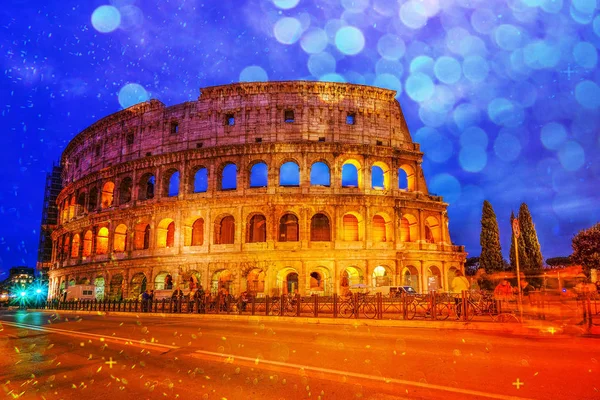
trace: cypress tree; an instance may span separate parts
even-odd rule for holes
[[[503,258],[502,258],[498,224],[496,216],[492,206],[486,199],[483,203],[481,225],[480,242],[481,248],[480,261],[480,267],[485,269],[486,273],[491,273],[498,272],[503,270]]]
[[[523,237],[525,254],[527,254],[527,264],[522,267],[524,272],[528,274],[540,274],[543,266],[543,258],[541,253],[540,246],[534,223],[533,223],[532,218],[527,205],[523,202],[520,207],[518,217],[521,229],[521,236]]]
[[[510,252],[509,256],[510,260],[510,267],[511,271],[516,272],[515,244],[514,231],[512,228],[513,220],[519,217],[515,217],[514,212],[511,211],[510,224],[511,222],[511,235]],[[522,227],[521,228],[521,233],[518,239],[517,239],[519,251],[519,266],[521,271],[524,271],[525,265],[529,264],[528,263],[527,254],[525,250],[525,243],[524,241]]]

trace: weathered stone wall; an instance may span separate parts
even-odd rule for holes
[[[412,142],[399,106],[392,91],[356,85],[308,82],[238,84],[203,89],[199,100],[167,108],[155,100],[126,109],[103,119],[81,133],[69,144],[63,155],[65,186],[58,198],[60,222],[53,234],[54,250],[54,267],[51,272],[51,297],[59,294],[61,282],[105,277],[106,287],[114,276],[123,275],[125,297],[134,274],[144,272],[150,289],[160,272],[169,272],[177,283],[184,282],[193,271],[205,286],[212,287],[219,270],[232,272],[231,289],[236,293],[247,288],[246,274],[253,269],[265,272],[265,294],[281,292],[287,273],[297,272],[300,292],[340,293],[340,276],[349,266],[358,272],[363,283],[375,284],[374,269],[383,266],[391,284],[406,284],[405,271],[410,270],[420,289],[426,291],[428,275],[438,275],[445,289],[454,269],[462,271],[465,255],[463,247],[451,245],[446,206],[441,197],[429,196],[421,167],[422,154]],[[299,221],[299,242],[278,242],[279,219],[286,213],[293,213]],[[310,241],[311,218],[318,213],[324,213],[330,220],[331,242]],[[225,214],[235,219],[235,239],[233,244],[217,244],[215,226]],[[266,217],[266,242],[249,243],[247,224],[255,213]],[[297,188],[279,185],[280,166],[291,160],[299,166],[301,180]],[[310,167],[317,162],[324,162],[330,169],[330,186],[310,186]],[[175,223],[175,239],[171,246],[160,249],[157,245],[161,222],[169,219]],[[267,187],[250,187],[250,168],[263,161],[268,169]],[[231,163],[237,166],[237,190],[221,190],[221,175],[224,166]],[[344,241],[343,219],[348,213],[358,218],[359,241]],[[134,231],[141,222],[150,224],[149,249],[134,249]],[[358,167],[358,187],[342,187],[342,166],[349,163]],[[203,245],[189,246],[191,225],[198,217],[204,220]],[[208,170],[208,190],[194,194],[194,174],[201,166]],[[121,224],[127,226],[125,252],[114,252],[115,228]],[[149,172],[156,180],[153,199],[143,199],[144,183],[140,180]],[[384,169],[386,188],[372,188],[371,173],[375,165]],[[373,220],[377,214],[385,220],[386,240],[374,240]],[[180,173],[179,193],[174,198],[167,195],[168,179],[174,170]],[[97,255],[97,233],[104,227],[108,229],[108,252]],[[133,181],[132,201],[121,200],[119,187],[127,178]],[[102,204],[101,194],[107,183],[114,184],[112,204]],[[322,289],[311,288],[310,273],[318,271],[325,283]],[[83,238],[89,230],[93,238],[90,254],[83,256]],[[400,225],[410,219],[410,238],[403,238]],[[399,188],[398,181],[400,172],[409,176],[407,188]],[[284,123],[285,110],[294,110],[294,123]],[[74,254],[72,243],[76,235],[81,239]],[[226,125],[226,116],[236,119],[233,125]],[[346,117],[354,114],[354,124],[347,124]],[[93,191],[99,193],[94,203]]]

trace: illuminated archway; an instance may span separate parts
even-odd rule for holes
[[[99,255],[107,254],[108,250],[108,240],[109,232],[107,227],[103,227],[98,230],[98,231],[96,239],[96,254]]]
[[[114,195],[114,190],[115,186],[113,182],[109,181],[103,185],[101,199],[101,208],[107,208],[112,207],[113,203]]]
[[[232,294],[233,284],[232,286],[233,281],[233,277],[231,271],[226,269],[220,270],[215,272],[212,277],[211,282],[211,293],[216,294],[220,291],[224,290]]]
[[[123,277],[121,274],[117,274],[112,277],[112,278],[110,282],[109,295],[109,299],[112,300],[121,300],[123,297],[122,282],[123,284]]]
[[[371,282],[373,287],[386,286],[390,286],[392,282],[391,281],[391,276],[392,274],[390,270],[387,266],[383,266],[379,265],[373,269],[372,278]]]
[[[440,225],[438,219],[432,216],[428,216],[425,221],[425,238],[424,238],[427,243],[436,243],[440,242],[441,238],[441,232]]]
[[[428,291],[438,291],[443,289],[443,284],[441,276],[441,270],[436,266],[430,266],[427,270],[427,279],[426,283]]]
[[[403,214],[401,221],[400,232],[400,240],[403,242],[414,242],[418,240],[418,225],[416,217],[411,214]]]
[[[166,219],[161,220],[158,226],[157,231],[157,237],[156,248],[170,248],[174,246],[175,230],[175,225],[173,220],[169,218],[164,218]]]
[[[418,294],[420,291],[419,274],[417,270],[414,266],[409,265],[403,268],[401,275],[402,282],[402,286],[411,286]]]
[[[147,285],[147,280],[145,274],[140,272],[141,273],[137,273],[132,277],[131,282],[130,297],[137,298],[142,292],[146,291]]]
[[[126,250],[127,238],[127,226],[123,224],[119,224],[115,229],[113,237],[113,252],[123,252]]]
[[[344,269],[341,273],[340,279],[340,283],[341,293],[344,294],[354,285],[363,284],[363,275],[360,269],[356,267],[351,266]]]

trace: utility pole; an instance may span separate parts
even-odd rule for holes
[[[512,226],[514,235],[515,256],[516,262],[516,266],[518,289],[518,304],[520,317],[520,321],[522,324],[523,320],[522,295],[520,279],[520,271],[518,251],[518,239],[520,235],[520,227],[519,222],[517,217],[513,221]]]

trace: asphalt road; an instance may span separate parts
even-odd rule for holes
[[[277,321],[273,319],[228,321],[173,318],[142,315],[118,316],[58,314],[33,312],[2,312],[0,318],[0,384],[5,398],[42,399],[245,399],[513,399],[522,398],[545,399],[600,399],[600,339],[559,336],[532,338],[467,331],[412,328],[303,324]]]

